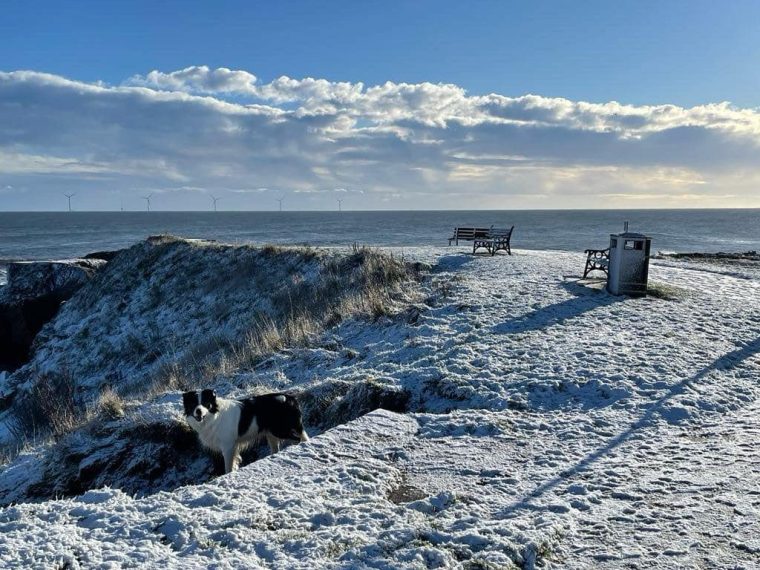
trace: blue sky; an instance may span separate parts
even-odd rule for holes
[[[454,83],[475,94],[498,93],[513,95],[532,93],[598,102],[613,100],[639,104],[670,103],[687,106],[726,100],[741,106],[760,107],[760,1],[611,1],[499,2],[494,1],[320,2],[309,1],[263,2],[134,1],[128,2],[34,2],[11,0],[2,3],[0,70],[33,69],[88,81],[122,82],[123,78],[155,69],[173,70],[195,65],[252,70],[265,81],[284,75],[376,84],[388,81],[417,83],[422,81]]]
[[[157,191],[159,209],[205,209],[211,192],[226,194],[225,204],[234,209],[265,208],[275,194],[300,193],[303,209],[331,208],[336,196],[355,194],[371,208],[421,208],[434,196],[441,207],[669,207],[760,206],[756,193],[760,95],[760,1],[526,2],[35,2],[8,0],[0,22],[0,170],[0,209],[40,208],[40,197],[75,189],[86,209],[109,209],[118,198],[130,205],[140,193]]]

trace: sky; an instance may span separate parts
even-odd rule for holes
[[[68,207],[64,193],[76,193],[71,205],[78,210],[144,209],[149,194],[153,210],[209,210],[217,196],[219,209],[246,210],[288,209],[305,210],[336,209],[339,197],[345,209],[435,209],[760,207],[760,3],[752,1],[710,2],[705,1],[371,2],[25,2],[6,0],[0,22],[0,210],[54,210]]]

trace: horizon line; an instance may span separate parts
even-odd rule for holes
[[[326,209],[296,210],[281,210],[276,209],[258,210],[155,210],[51,210],[0,210],[0,214],[83,214],[102,213],[125,214],[157,214],[162,213],[211,214],[240,213],[273,213],[277,214],[300,213],[360,213],[383,212],[393,213],[406,212],[535,212],[539,211],[552,212],[578,211],[727,211],[760,210],[760,206],[747,206],[745,207],[699,207],[625,208],[528,208],[494,209],[485,208],[463,209],[372,209],[365,210],[355,209],[344,210]]]

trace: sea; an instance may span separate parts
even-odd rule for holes
[[[512,241],[513,248],[524,249],[582,251],[588,248],[608,247],[610,234],[622,231],[626,221],[630,230],[651,236],[653,251],[674,252],[731,252],[760,251],[760,209],[696,209],[692,210],[556,210],[452,211],[226,212],[0,212],[0,283],[4,282],[4,269],[9,261],[62,259],[82,256],[91,252],[124,248],[150,235],[163,234],[219,240],[223,242],[261,244],[267,243],[348,246],[355,244],[375,246],[446,246],[455,226],[500,227],[515,226]]]

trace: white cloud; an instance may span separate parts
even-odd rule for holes
[[[456,85],[424,83],[412,84],[387,82],[377,86],[365,87],[363,83],[333,82],[322,79],[306,78],[298,80],[283,76],[267,84],[258,84],[256,76],[244,71],[234,71],[224,68],[212,70],[205,66],[196,66],[169,73],[152,71],[145,76],[135,76],[126,83],[180,92],[246,96],[276,104],[297,102],[301,113],[343,113],[382,124],[405,120],[414,120],[433,126],[445,126],[450,120],[468,124],[513,122],[517,124],[555,126],[601,132],[615,132],[628,137],[679,127],[704,127],[760,136],[760,115],[755,109],[738,109],[725,102],[685,108],[674,105],[636,106],[611,102],[600,104],[534,95],[511,97],[494,94],[483,96],[468,96],[465,90]]]
[[[225,68],[210,69],[206,66],[193,66],[166,74],[156,70],[150,72],[144,77],[138,75],[131,78],[126,83],[130,85],[136,85],[172,91],[183,91],[214,94],[227,93],[255,94],[255,84],[257,79],[254,75],[244,71],[235,71]]]
[[[723,103],[687,108],[672,105],[634,106],[612,102],[600,104],[529,95],[510,97],[501,95],[469,96],[459,85],[385,83],[375,86],[308,78],[299,80],[283,77],[262,85],[252,73],[199,66],[168,73],[157,71],[132,78],[120,86],[89,84],[31,71],[0,73],[0,187],[34,188],[37,193],[58,192],[63,186],[92,191],[90,197],[101,189],[136,193],[163,188],[167,207],[184,208],[183,196],[207,192],[229,192],[228,207],[253,208],[270,203],[272,195],[292,192],[300,196],[304,208],[331,207],[335,196],[362,192],[362,207],[591,207],[679,205],[690,206],[710,204],[760,206],[755,186],[742,181],[760,177],[760,112]]]

